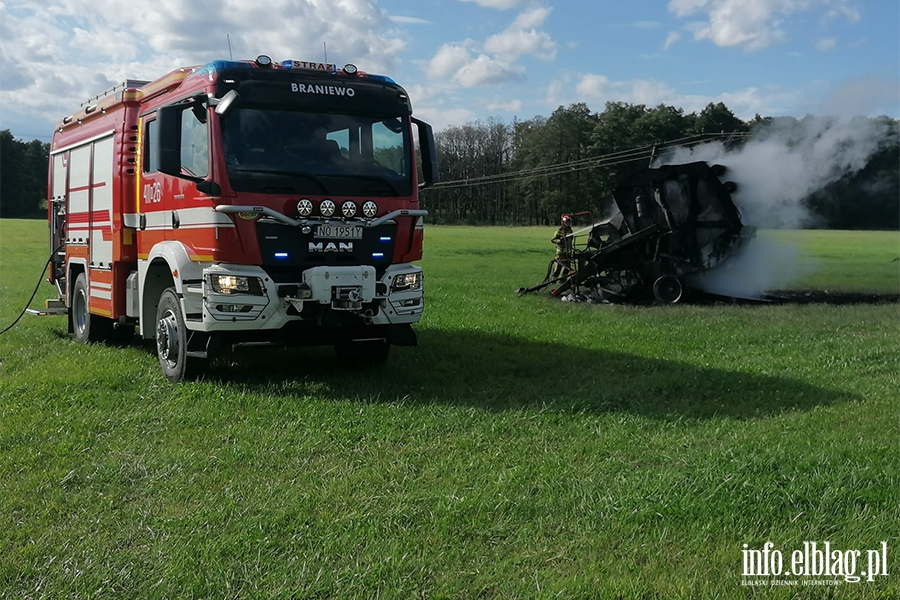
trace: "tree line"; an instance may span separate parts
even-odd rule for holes
[[[620,180],[647,167],[656,154],[674,146],[719,139],[738,146],[761,131],[774,119],[757,115],[749,121],[738,119],[724,103],[711,103],[699,112],[685,113],[682,109],[661,104],[655,107],[610,101],[600,113],[592,112],[584,102],[560,107],[549,116],[507,123],[495,118],[447,128],[436,134],[441,183],[422,192],[422,204],[429,212],[428,222],[445,224],[554,225],[562,213],[598,210]],[[884,121],[889,132],[864,167],[812,193],[803,203],[818,217],[816,227],[848,229],[900,229],[900,121],[880,116],[866,121]],[[0,132],[0,217],[41,216],[46,205],[49,144],[16,140],[8,129]],[[778,117],[779,126],[802,130],[807,118]]]
[[[775,121],[782,130],[803,132],[814,117],[755,117],[749,121],[738,119],[724,103],[710,103],[700,112],[686,113],[680,108],[663,105],[653,107],[610,101],[601,113],[594,113],[582,102],[559,108],[549,116],[508,123],[493,118],[444,129],[436,135],[442,182],[422,193],[422,202],[433,224],[554,225],[561,214],[591,210],[597,214],[620,180],[647,167],[654,157],[672,147],[717,139],[733,146],[741,146]],[[810,195],[802,201],[816,217],[815,227],[850,229],[900,229],[900,121],[881,116],[866,122],[879,121],[880,131],[889,131],[864,168],[841,178]]]
[[[0,135],[0,217],[32,217],[45,215],[41,208],[46,206],[50,145],[36,140],[25,142],[15,139],[9,130],[1,130]]]

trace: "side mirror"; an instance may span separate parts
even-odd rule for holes
[[[239,93],[235,90],[230,90],[216,103],[215,112],[220,116],[226,114],[234,103],[239,99]]]
[[[159,108],[156,115],[156,126],[157,138],[156,142],[157,160],[157,168],[161,173],[181,177],[181,141],[182,131],[181,114],[191,105],[172,105]]]
[[[439,171],[436,147],[432,128],[428,123],[412,117],[412,122],[417,125],[419,137],[419,143],[422,159],[422,165],[424,181],[419,184],[420,190],[439,182]]]
[[[197,99],[192,102],[186,102],[162,107],[157,110],[153,137],[150,141],[151,151],[156,152],[156,167],[159,172],[176,177],[190,180],[197,184],[198,191],[210,195],[220,195],[221,190],[217,183],[204,179],[209,175],[206,106],[204,101]],[[195,142],[195,145],[183,146],[184,139]]]

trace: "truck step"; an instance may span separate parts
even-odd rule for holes
[[[51,316],[64,315],[68,314],[68,309],[64,306],[60,307],[41,309],[28,309],[25,311],[29,314],[36,316]]]

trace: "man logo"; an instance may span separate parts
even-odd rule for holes
[[[333,242],[329,242],[326,244],[323,242],[309,242],[309,252],[312,253],[316,252],[321,253],[337,252],[342,253],[346,252],[353,253],[353,242],[340,242],[336,244]]]

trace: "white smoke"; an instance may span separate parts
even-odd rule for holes
[[[751,139],[736,149],[719,142],[678,149],[660,158],[662,164],[702,161],[726,166],[728,170],[722,178],[738,184],[733,199],[741,213],[743,224],[763,229],[795,229],[816,225],[816,218],[802,202],[809,195],[842,178],[863,169],[889,133],[889,125],[883,120],[857,118],[846,121],[833,117],[807,117],[803,119],[777,118],[755,131]],[[815,269],[793,245],[768,237],[758,237],[719,268],[711,270],[693,282],[709,292],[745,297],[758,297],[768,290],[781,289]]]
[[[860,118],[845,121],[832,117],[807,116],[803,119],[777,118],[757,130],[749,141],[737,149],[729,150],[725,144],[719,142],[679,149],[663,157],[662,163],[678,163],[698,161],[724,165],[729,169],[723,178],[735,182],[739,188],[732,196],[741,213],[744,224],[764,228],[794,229],[815,224],[815,218],[801,202],[809,195],[842,178],[863,169],[889,133],[889,125],[883,120]]]
[[[815,271],[818,266],[803,254],[795,245],[786,241],[774,238],[764,233],[745,245],[739,253],[715,268],[694,276],[690,281],[691,285],[698,287],[710,293],[741,298],[758,298],[768,292],[785,289],[793,282]]]

